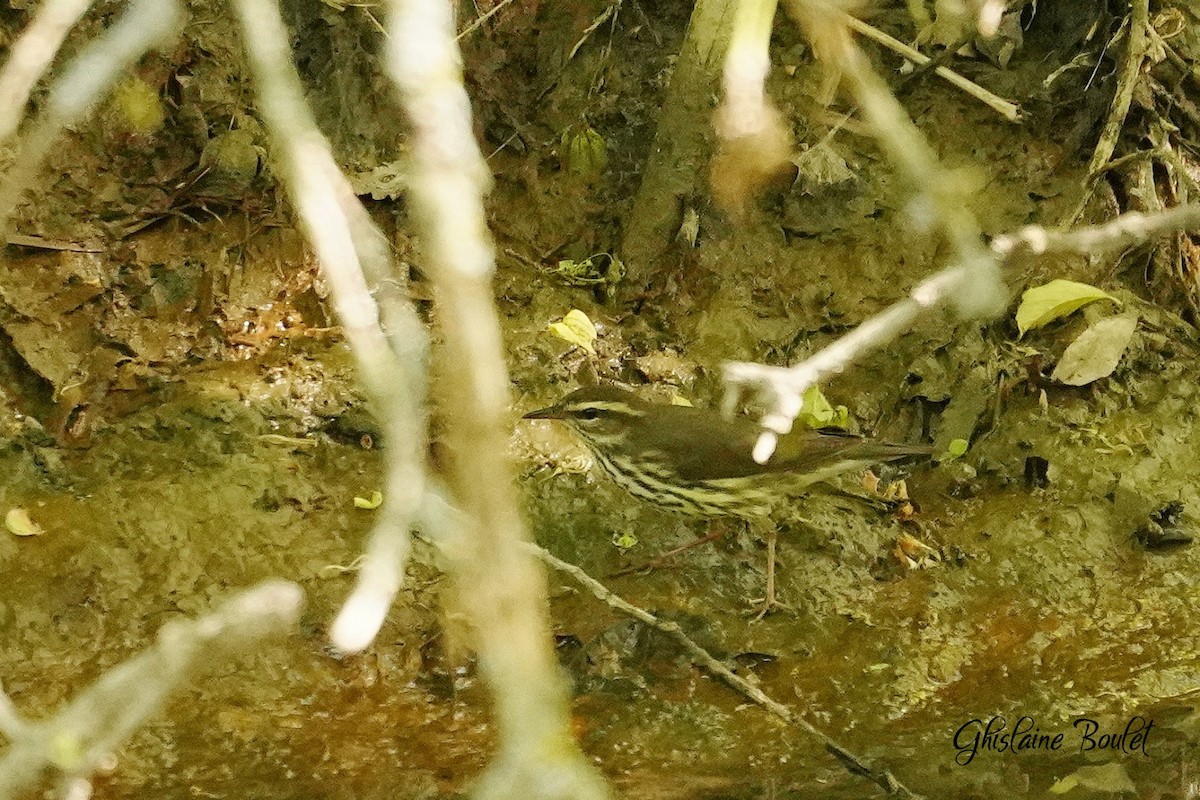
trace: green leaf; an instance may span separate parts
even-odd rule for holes
[[[1110,300],[1120,305],[1120,300],[1093,286],[1063,279],[1057,279],[1041,286],[1030,288],[1023,293],[1021,301],[1016,313],[1016,319],[1020,336],[1027,331],[1041,327],[1052,321],[1068,315],[1088,304],[1100,300]]]
[[[835,427],[844,428],[848,424],[849,418],[848,409],[844,406],[834,407],[823,394],[818,386],[814,385],[805,390],[802,400],[802,409],[797,418],[808,427],[816,429],[827,427]]]
[[[625,533],[613,534],[612,541],[615,546],[622,550],[630,549],[638,543],[638,539],[636,535],[630,532],[623,532]]]
[[[612,295],[614,286],[624,278],[626,271],[624,264],[616,255],[608,253],[597,253],[581,261],[568,259],[560,260],[552,271],[569,285],[581,287],[602,287],[607,295]]]
[[[573,132],[569,129],[563,132],[560,142],[564,164],[569,173],[586,177],[596,177],[603,171],[607,163],[607,143],[601,135],[588,125],[577,132]]]
[[[1078,778],[1073,775],[1069,775],[1057,781],[1050,787],[1049,791],[1054,794],[1065,794],[1078,786],[1080,782]]]
[[[1137,790],[1123,765],[1116,762],[1110,762],[1105,764],[1082,767],[1056,782],[1049,790],[1055,794],[1063,794],[1077,787],[1110,794],[1125,793],[1136,794]]]

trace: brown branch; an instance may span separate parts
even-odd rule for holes
[[[1088,167],[1088,173],[1096,173],[1108,162],[1114,151],[1131,103],[1146,52],[1147,42],[1146,32],[1149,24],[1148,0],[1132,0],[1130,24],[1125,55],[1115,95],[1099,139]]]
[[[998,96],[943,65],[935,65],[933,69],[934,73],[967,94],[979,100],[1011,122],[1021,122],[1022,114],[1017,105]],[[918,51],[880,30],[848,14],[845,21],[849,27],[864,36],[892,50],[920,67],[930,64],[932,60]]]
[[[528,544],[527,549],[549,566],[570,576],[608,606],[666,634],[680,644],[692,657],[694,662],[735,690],[789,724],[799,727],[819,740],[825,748],[853,773],[868,778],[887,792],[909,798],[921,797],[906,787],[888,771],[874,768],[867,761],[851,752],[783,704],[773,699],[758,687],[739,676],[690,637],[674,622],[663,621],[649,612],[623,599],[579,567],[559,559],[538,545]]]

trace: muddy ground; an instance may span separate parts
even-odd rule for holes
[[[521,4],[463,41],[481,143],[496,179],[488,206],[498,254],[497,293],[514,396],[512,443],[534,538],[631,601],[681,625],[700,643],[847,747],[931,798],[1039,796],[1065,777],[1073,798],[1124,791],[1143,797],[1195,797],[1199,651],[1193,622],[1200,551],[1187,543],[1200,510],[1197,340],[1186,289],[1153,271],[1150,251],[1030,262],[1010,275],[1014,305],[986,326],[939,315],[823,388],[856,428],[897,440],[971,440],[966,456],[904,467],[911,510],[818,496],[781,515],[781,595],[795,610],[753,621],[748,600],[762,591],[762,541],[733,523],[727,536],[648,574],[611,575],[703,533],[706,525],[632,502],[590,467],[590,457],[565,430],[516,418],[572,389],[580,369],[706,406],[715,402],[725,359],[794,363],[897,299],[946,259],[869,137],[850,124],[825,140],[839,115],[817,103],[819,68],[793,26],[779,19],[770,89],[802,145],[830,144],[842,164],[835,180],[799,175],[737,221],[702,196],[688,199],[701,216],[698,246],[673,245],[635,281],[610,273],[566,276],[559,262],[618,252],[687,12],[633,3],[567,56],[606,4]],[[22,712],[44,717],[107,669],[148,645],[163,622],[203,611],[232,590],[272,576],[300,581],[308,595],[301,634],[192,685],[122,750],[95,797],[418,798],[460,794],[487,761],[492,738],[485,694],[469,658],[440,626],[440,577],[425,551],[377,643],[362,657],[340,658],[329,649],[326,627],[349,590],[372,512],[353,503],[380,487],[381,446],[315,269],[257,155],[261,146],[231,29],[219,10],[199,8],[181,44],[138,68],[166,111],[160,128],[133,130],[128,109],[111,104],[64,145],[17,225],[20,232],[98,252],[8,247],[0,271],[0,509],[25,508],[43,536],[0,536],[0,679]],[[555,640],[573,687],[577,737],[621,795],[630,798],[866,797],[880,794],[800,731],[787,728],[699,669],[673,644],[552,575]],[[1115,86],[1114,58],[1103,45],[1121,21],[1104,15],[1087,31],[1050,14],[1026,20],[1024,44],[1004,66],[979,54],[947,62],[1030,112],[1017,126],[930,76],[902,77],[895,56],[870,52],[943,162],[960,170],[986,234],[1065,219],[1081,201],[1089,152]],[[399,146],[376,74],[369,9],[291,8],[299,63],[340,157],[407,266],[421,310],[431,310],[416,248],[406,232]],[[1092,321],[1135,312],[1139,327],[1114,373],[1083,387],[1048,379],[1064,348]],[[1097,284],[1115,297],[1020,337],[1013,316],[1018,291],[1056,277]],[[984,748],[964,767],[955,732],[997,716],[1065,737],[1059,750],[996,751]],[[1138,716],[1154,723],[1141,748],[1081,752],[1080,719],[1119,734]],[[597,356],[572,348],[545,328],[576,307],[598,324]],[[588,126],[606,142],[604,168],[576,170],[563,151]],[[1116,190],[1097,192],[1084,218],[1098,222],[1129,198]],[[894,7],[873,21],[907,40],[913,24]],[[1087,64],[1047,90],[1046,77],[1082,52]],[[1145,535],[1153,515],[1173,504],[1166,535]],[[929,546],[911,560],[895,552],[905,534]],[[7,29],[20,30],[22,12],[9,10]]]

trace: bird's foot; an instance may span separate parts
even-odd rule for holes
[[[753,622],[759,621],[768,615],[780,611],[790,613],[795,613],[795,608],[779,600],[772,594],[766,597],[754,599],[750,601],[752,606]]]
[[[767,551],[766,580],[764,597],[751,602],[759,609],[752,621],[760,620],[775,609],[779,609],[791,611],[791,607],[778,600],[776,596],[776,583],[775,579],[776,557],[777,531],[772,527],[766,535]]]

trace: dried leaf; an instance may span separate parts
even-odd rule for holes
[[[1072,386],[1082,386],[1109,376],[1115,370],[1128,347],[1139,320],[1135,314],[1102,319],[1090,326],[1067,347],[1051,376],[1053,380]]]
[[[379,491],[373,491],[369,499],[357,496],[354,497],[354,504],[355,508],[370,510],[378,508],[383,503],[383,494]]]
[[[797,180],[802,182],[806,188],[815,191],[821,188],[848,182],[855,178],[855,174],[847,162],[825,142],[819,142],[792,160],[798,170]]]
[[[25,537],[42,535],[46,531],[33,521],[26,510],[15,506],[7,512],[5,518],[5,525],[9,532],[17,536]]]
[[[573,345],[581,347],[589,353],[595,355],[595,350],[593,344],[597,337],[597,331],[595,326],[587,315],[579,309],[572,309],[562,320],[552,323],[548,327],[549,332],[561,339]]]

